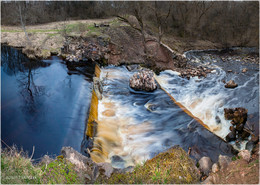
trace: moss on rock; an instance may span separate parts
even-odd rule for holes
[[[189,158],[186,152],[180,147],[177,146],[172,148],[165,152],[159,154],[155,157],[145,162],[144,165],[137,165],[133,172],[123,173],[114,173],[109,179],[105,179],[99,178],[97,179],[96,183],[121,184],[159,184],[163,183],[168,184],[186,184],[195,183],[199,182],[199,175],[198,170],[195,165],[193,160]]]

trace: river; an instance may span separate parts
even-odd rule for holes
[[[92,86],[92,79],[94,71],[94,64],[89,63],[87,66],[72,70],[68,68],[64,61],[54,56],[48,60],[36,61],[31,61],[22,54],[20,50],[5,46],[1,46],[1,138],[7,145],[12,146],[14,143],[19,149],[22,148],[31,154],[35,145],[35,151],[33,157],[35,159],[41,158],[44,154],[48,154],[52,156],[59,155],[62,146],[71,146],[81,152],[81,143],[84,137],[85,125],[88,109],[90,105]]]
[[[242,62],[231,56],[227,61],[223,61],[220,53],[213,51],[190,51],[185,54],[191,64],[210,67],[214,70],[204,78],[193,77],[189,79],[181,78],[177,72],[169,70],[163,71],[157,76],[158,82],[168,93],[208,126],[209,130],[202,125],[198,120],[184,111],[172,101],[169,95],[160,88],[150,93],[131,90],[129,86],[129,79],[135,71],[128,71],[125,66],[116,67],[112,66],[103,67],[100,76],[103,81],[103,98],[98,103],[97,135],[94,139],[94,145],[90,153],[93,160],[97,162],[110,162],[115,167],[122,168],[135,165],[153,157],[157,154],[175,145],[179,145],[187,151],[190,151],[190,156],[196,160],[208,155],[215,163],[219,154],[232,156],[234,154],[233,147],[239,150],[245,148],[246,141],[238,143],[226,143],[224,140],[229,131],[230,121],[224,119],[223,108],[245,107],[248,111],[248,128],[257,135],[259,135],[259,104],[259,68],[257,64]],[[54,56],[48,60],[30,62],[19,50],[8,47],[2,46],[1,65],[1,104],[2,140],[10,146],[14,144],[31,153],[34,145],[35,147],[34,159],[37,159],[45,154],[58,155],[62,146],[71,146],[79,151],[87,151],[81,144],[86,142],[85,133],[85,123],[88,117],[87,113],[90,106],[92,87],[92,81],[95,65],[91,63],[84,67],[70,68],[65,62]],[[225,89],[223,80],[227,82],[232,78],[239,86],[234,89]],[[249,70],[245,73],[240,72],[244,68]]]

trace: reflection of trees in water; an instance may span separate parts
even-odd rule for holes
[[[29,62],[29,61],[22,53],[22,52],[16,49],[6,46],[1,46],[1,65],[3,69],[3,71],[7,74],[11,76],[11,75],[15,75],[20,71],[24,71],[24,67],[22,63],[25,62]]]
[[[29,68],[28,70],[20,74],[17,80],[19,83],[20,93],[23,98],[24,104],[23,102],[22,110],[26,112],[26,113],[33,114],[37,113],[37,108],[38,108],[40,104],[40,100],[41,96],[45,95],[45,87],[36,85],[34,81],[34,75],[36,75],[36,71]]]
[[[7,46],[1,46],[1,65],[5,73],[11,76],[11,75],[15,75],[19,72],[23,72],[27,70],[34,69],[36,69],[40,67],[46,67],[50,65],[49,63],[43,62],[39,60],[31,60],[26,57],[22,52],[23,51]]]
[[[15,75],[18,82],[19,91],[23,100],[22,107],[21,105],[22,111],[23,111],[27,114],[30,114],[29,118],[33,118],[33,115],[37,114],[37,110],[39,109],[41,97],[46,94],[45,87],[43,86],[38,86],[34,81],[34,77],[36,74],[36,69],[40,67],[46,67],[50,65],[50,64],[40,61],[34,61],[30,60],[19,50],[6,46],[2,46],[1,48],[2,56],[1,54],[1,59],[3,71],[9,75]]]

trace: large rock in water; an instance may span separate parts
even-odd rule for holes
[[[154,77],[154,73],[150,70],[142,70],[142,71],[135,73],[130,79],[130,87],[134,89],[135,90],[149,91],[148,92],[154,91],[157,87]]]

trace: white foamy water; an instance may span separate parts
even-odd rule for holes
[[[259,89],[257,83],[259,77],[258,73],[252,76],[247,78],[245,82],[234,89],[228,89],[223,86],[225,85],[222,81],[227,75],[225,71],[219,67],[214,65],[213,67],[215,68],[214,73],[209,74],[206,78],[199,79],[198,77],[194,77],[189,80],[182,78],[177,74],[173,71],[168,70],[161,72],[157,78],[159,82],[165,90],[169,92],[175,99],[186,107],[195,116],[201,119],[205,124],[209,126],[210,130],[216,134],[224,139],[226,135],[230,132],[229,128],[231,125],[229,120],[225,120],[224,115],[224,108],[232,108],[241,106],[245,106],[252,114],[254,111],[252,107],[256,106],[258,108],[255,104],[255,94]],[[239,81],[239,77],[234,75],[233,78],[236,82]]]

